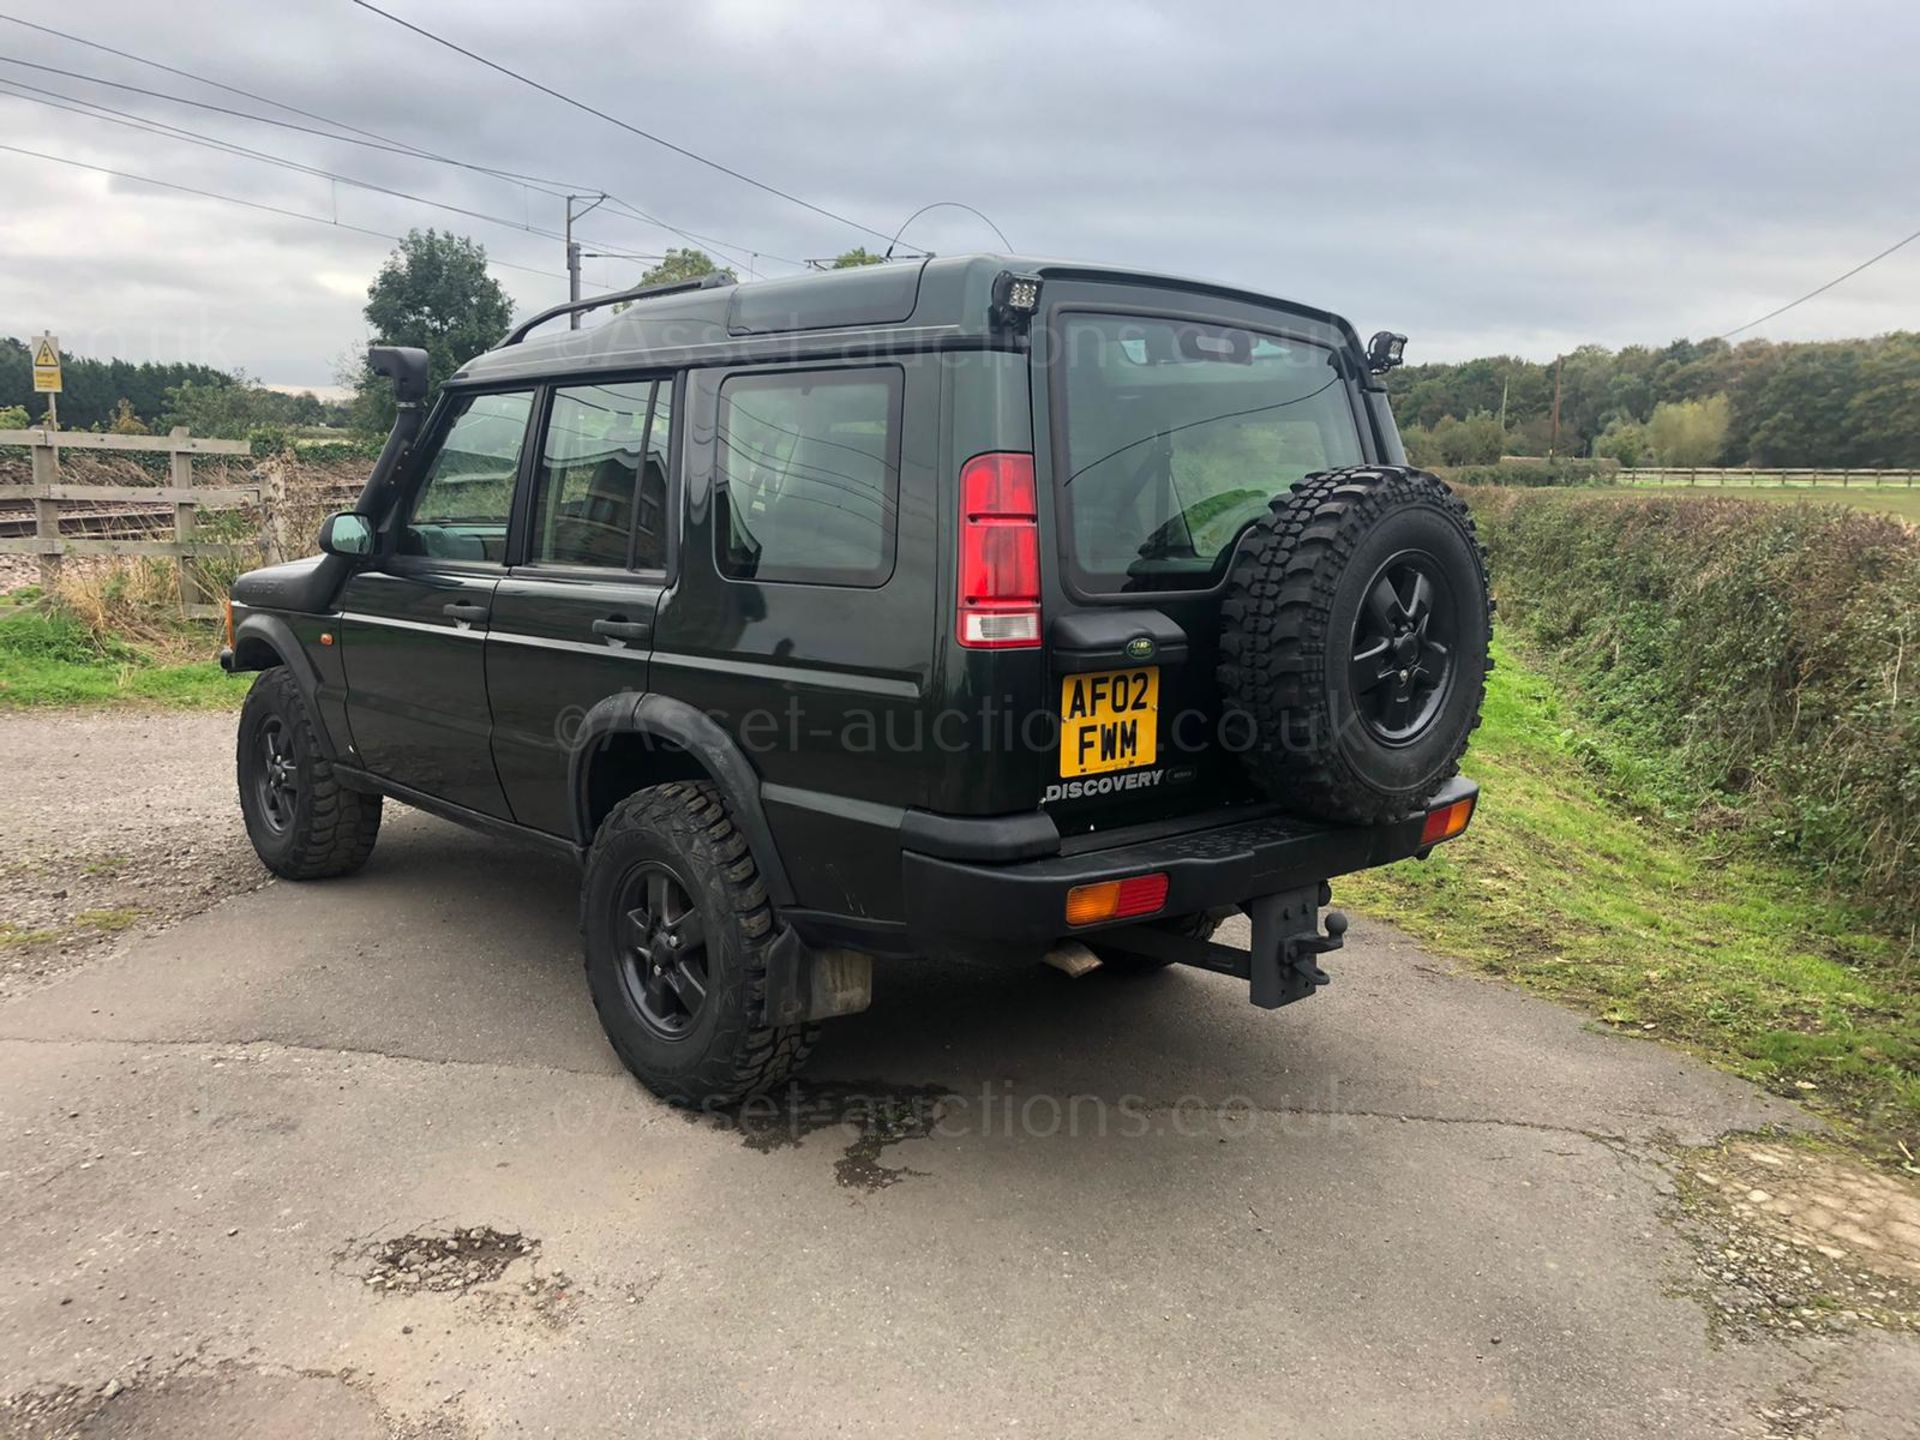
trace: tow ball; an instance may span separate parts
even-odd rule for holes
[[[1249,981],[1251,1003],[1271,1010],[1306,998],[1331,979],[1315,962],[1318,955],[1342,948],[1349,921],[1341,911],[1327,911],[1324,934],[1320,929],[1319,908],[1332,897],[1325,883],[1247,900],[1242,905],[1252,921],[1252,946],[1247,951],[1142,925],[1121,927],[1099,934],[1100,946],[1234,976]]]

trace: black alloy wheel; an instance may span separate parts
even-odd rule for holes
[[[692,1030],[707,999],[710,984],[704,930],[698,908],[686,883],[663,863],[647,862],[635,867],[623,882],[620,901],[621,974],[635,1012],[648,1029],[663,1040],[680,1040]]]
[[[259,767],[254,780],[261,821],[276,835],[285,834],[294,822],[299,790],[299,762],[292,730],[280,716],[268,716],[258,731]]]
[[[1355,713],[1378,740],[1389,745],[1403,745],[1418,739],[1444,704],[1454,676],[1453,603],[1440,565],[1431,556],[1414,552],[1394,556],[1379,568],[1369,582],[1355,623],[1349,676]]]

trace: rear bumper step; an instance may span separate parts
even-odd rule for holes
[[[1287,896],[1338,876],[1412,856],[1429,847],[1422,837],[1426,811],[1375,826],[1334,826],[1287,816],[1269,816],[1224,826],[1007,864],[969,863],[907,850],[903,858],[907,929],[930,940],[955,937],[1043,948],[1065,935],[1105,943],[1117,925],[1074,927],[1065,924],[1066,893],[1077,886],[1161,872],[1169,878],[1165,902],[1157,915],[1178,916],[1224,907],[1248,907],[1260,897]],[[1477,784],[1456,777],[1429,803],[1432,810],[1476,795]]]

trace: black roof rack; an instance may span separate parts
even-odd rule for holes
[[[537,313],[510,331],[501,343],[502,347],[518,344],[534,329],[550,320],[560,316],[613,304],[676,293],[728,286],[737,282],[720,272],[714,272],[692,279],[666,282],[635,288],[590,299],[566,302]]]

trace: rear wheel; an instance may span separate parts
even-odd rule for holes
[[[323,752],[309,710],[296,682],[283,665],[261,672],[243,704],[236,747],[236,768],[240,801],[248,834],[261,861],[282,878],[304,880],[347,875],[364,865],[377,839],[382,809],[381,797],[342,787]]]
[[[1436,476],[1400,467],[1358,467],[1306,477],[1243,537],[1230,570],[1223,617],[1221,689],[1245,739],[1243,759],[1252,781],[1270,798],[1326,819],[1367,822],[1396,818],[1418,808],[1454,773],[1479,716],[1489,658],[1492,607],[1483,556],[1469,511]]]
[[[637,792],[617,806],[602,825],[588,858],[583,901],[587,978],[596,1009],[617,1055],[649,1089],[673,1104],[730,1104],[781,1083],[798,1070],[818,1034],[813,1026],[768,1026],[759,1021],[766,985],[766,953],[775,929],[774,915],[745,839],[735,828],[717,791],[710,784],[676,782]]]

